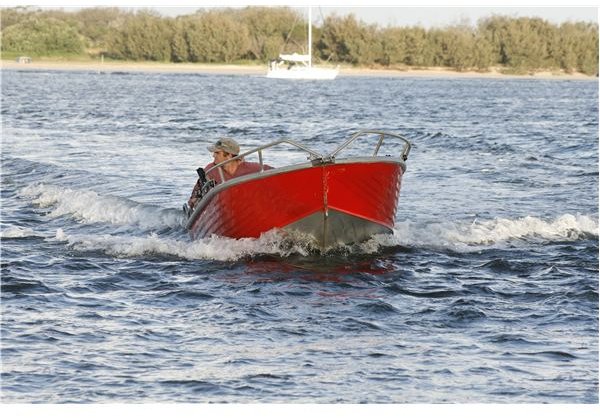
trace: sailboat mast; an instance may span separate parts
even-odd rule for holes
[[[312,67],[312,18],[311,7],[309,7],[308,14],[308,50],[309,62],[308,64],[309,68]]]

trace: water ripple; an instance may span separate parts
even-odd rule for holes
[[[2,115],[1,238],[2,401],[14,403],[153,403],[157,402],[304,403],[598,403],[598,83],[532,80],[341,77],[331,84],[275,82],[262,77],[124,72],[116,73],[2,70]],[[327,153],[357,131],[368,127],[403,133],[414,145],[407,165],[393,234],[376,236],[361,245],[342,246],[322,255],[303,240],[272,231],[257,239],[234,240],[218,236],[192,242],[183,227],[182,207],[197,177],[195,169],[211,161],[206,147],[220,136],[234,136],[245,149],[286,137]],[[296,160],[285,147],[264,154],[266,161],[280,167]],[[399,145],[385,142],[379,153],[395,155]],[[372,144],[357,143],[354,154],[372,153]]]

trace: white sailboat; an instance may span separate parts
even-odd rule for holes
[[[312,17],[311,8],[309,8],[308,19],[308,54],[281,54],[278,59],[270,62],[266,78],[292,79],[334,80],[338,74],[340,68],[317,68],[312,65]]]

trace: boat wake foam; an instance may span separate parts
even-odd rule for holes
[[[106,223],[116,225],[130,225],[139,227],[145,230],[160,228],[178,228],[183,226],[184,220],[182,212],[178,210],[161,208],[153,205],[141,204],[125,198],[110,196],[103,196],[93,191],[87,190],[77,190],[51,185],[38,184],[25,187],[20,192],[20,196],[31,199],[33,203],[41,207],[53,209],[47,215],[54,218],[66,215],[71,217],[80,222],[87,223]]]
[[[531,242],[537,241],[550,242],[575,241],[583,239],[599,238],[598,219],[591,216],[578,214],[564,214],[554,219],[546,220],[531,216],[515,219],[498,218],[491,220],[477,220],[470,222],[449,222],[424,225],[407,221],[396,224],[393,235],[375,237],[375,241],[370,245],[394,246],[392,245],[413,246],[451,247],[457,250],[468,250],[474,246],[490,246],[514,241]]]
[[[264,255],[283,257],[314,254],[318,252],[309,237],[275,230],[267,232],[257,239],[234,239],[215,236],[195,241],[190,240],[183,228],[185,220],[181,211],[148,204],[142,204],[126,198],[101,195],[93,191],[69,189],[53,185],[36,184],[28,186],[20,191],[20,195],[32,201],[37,206],[50,209],[46,216],[53,218],[65,216],[85,224],[96,223],[119,226],[108,234],[80,234],[69,226],[59,229],[51,236],[32,229],[2,224],[1,239],[17,239],[35,236],[66,243],[74,249],[84,251],[100,251],[113,256],[136,257],[154,255],[187,259],[203,259],[229,261]],[[498,218],[491,220],[485,220],[426,223],[411,221],[399,222],[391,235],[377,235],[368,241],[357,245],[336,247],[327,252],[337,255],[352,254],[374,254],[387,248],[399,246],[413,248],[437,248],[468,252],[507,244],[574,241],[589,239],[598,239],[598,216],[564,214],[554,219],[543,219],[531,216],[515,219]]]
[[[70,247],[80,251],[101,251],[113,256],[122,257],[136,257],[153,255],[158,256],[174,257],[191,260],[198,259],[221,261],[233,261],[253,256],[267,254],[284,257],[294,254],[308,255],[310,245],[305,242],[295,242],[275,230],[267,232],[257,239],[249,238],[235,239],[216,236],[194,241],[165,238],[153,233],[145,237],[116,236],[107,234],[101,235],[67,234],[61,228],[56,232],[55,240],[67,242]]]
[[[514,220],[499,219],[461,224],[462,223],[435,224],[423,226],[407,221],[399,224],[392,235],[377,235],[367,242],[357,245],[334,248],[327,253],[333,254],[374,254],[388,247],[423,247],[449,249],[456,251],[476,251],[509,242],[513,243],[517,240],[525,243],[538,241],[551,242],[573,241],[598,238],[598,221],[590,216],[566,214],[548,222],[532,216]],[[304,256],[314,254],[316,250],[309,238],[291,235],[274,229],[257,238],[235,239],[215,236],[194,241],[187,239],[167,238],[154,233],[144,237],[135,237],[105,234],[101,235],[89,235],[67,234],[60,228],[53,239],[66,242],[74,249],[84,251],[102,251],[112,256],[131,257],[141,257],[151,255],[174,257],[191,260],[202,259],[221,261],[231,261],[263,255],[271,255],[284,258],[293,255]]]
[[[0,239],[12,239],[21,238],[38,237],[39,235],[35,233],[33,229],[24,227],[14,226],[6,226],[2,225],[0,232]]]

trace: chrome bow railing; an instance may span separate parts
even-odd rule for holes
[[[385,138],[400,139],[404,144],[401,154],[402,161],[406,161],[411,149],[411,142],[401,135],[375,130],[362,130],[354,134],[334,151],[327,156],[332,160],[334,160],[337,154],[357,140],[362,137],[372,135],[378,135],[379,137],[372,157],[376,157],[383,143]]]

